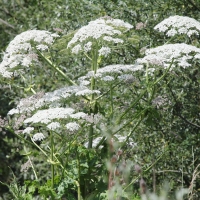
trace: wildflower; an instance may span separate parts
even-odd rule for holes
[[[160,32],[166,32],[166,35],[170,37],[171,36],[173,36],[177,34],[185,34],[189,36],[189,37],[194,34],[197,35],[199,35],[200,29],[200,22],[192,18],[184,16],[182,16],[174,15],[176,16],[172,16],[164,20],[155,26],[154,29],[159,31]]]
[[[175,65],[176,64],[184,68],[191,66],[192,65],[188,62],[193,58],[198,59],[200,58],[200,48],[198,48],[194,46],[185,44],[186,43],[179,43],[175,44],[166,44],[162,46],[158,46],[158,47],[146,50],[145,54],[147,55],[143,58],[139,59],[137,59],[137,61],[139,64],[144,63],[149,63],[153,65],[159,65],[165,67],[163,68],[168,68],[172,61],[173,60],[175,64],[171,65],[173,66],[171,67],[175,67]]]
[[[83,50],[87,52],[91,50],[92,48],[93,43],[95,40],[99,40],[101,38],[106,41],[108,41],[116,43],[123,43],[123,40],[119,38],[115,38],[117,34],[118,35],[120,35],[123,33],[118,29],[130,30],[133,26],[119,19],[105,18],[101,18],[94,21],[89,22],[89,24],[85,26],[84,26],[78,30],[70,42],[68,43],[67,48],[72,48],[72,52],[76,54]],[[102,49],[100,52],[100,55],[107,55],[111,51],[107,49]],[[106,50],[107,53],[105,54],[105,50]],[[90,40],[89,42],[87,41]]]
[[[80,50],[81,52],[82,48],[80,44],[77,45],[72,48],[72,53],[77,54],[79,53]]]
[[[94,94],[97,93],[95,94],[100,94],[100,91],[98,90],[91,90],[87,88],[88,89],[81,90],[75,93],[75,96],[82,96],[87,95]]]
[[[114,77],[110,76],[104,76],[106,77],[103,77],[100,79],[106,82],[109,82],[114,80]]]
[[[51,120],[55,119],[68,118],[70,114],[71,115],[74,111],[74,109],[70,108],[49,108],[51,109],[41,110],[37,111],[32,117],[28,118],[23,122],[26,123],[43,123],[47,124],[47,123],[51,122]]]
[[[58,122],[53,122],[49,124],[48,123],[47,128],[49,128],[51,130],[55,130],[59,128],[60,128],[60,123]]]
[[[109,53],[110,54],[111,53],[111,49],[108,47],[103,47],[97,52],[99,52],[99,56],[103,56],[107,57]]]
[[[45,135],[44,137],[43,133],[37,133],[33,135],[32,139],[34,142],[39,141],[41,141],[45,139]]]
[[[82,119],[80,118],[84,119],[87,115],[86,113],[82,112],[77,112],[79,113],[71,114],[70,116],[71,118],[76,119]]]
[[[34,127],[26,127],[28,128],[24,129],[22,133],[25,134],[30,134],[34,129]]]
[[[69,122],[71,123],[66,124],[66,128],[70,131],[75,131],[79,130],[80,126],[78,123],[74,122]]]
[[[124,41],[123,40],[118,38],[114,38],[110,36],[105,36],[104,35],[103,40],[116,43],[123,43]]]
[[[69,97],[74,94],[77,96],[95,94],[100,94],[100,91],[96,90],[91,90],[86,87],[87,86],[81,85],[79,86],[69,86],[58,89],[51,92],[43,93],[45,92],[40,92],[35,95],[22,99],[21,99],[16,108],[14,108],[8,112],[8,115],[10,115],[22,113],[27,112],[31,112],[35,110],[40,108],[45,105],[49,105],[49,107],[59,107],[57,106],[59,105],[55,104],[63,98],[65,98]]]
[[[87,114],[84,118],[87,122],[95,124],[100,123],[98,122],[102,119],[102,115],[98,114],[89,114],[91,115]]]
[[[93,77],[97,79],[99,78],[100,79],[103,81],[110,81],[114,80],[114,77],[107,74],[114,74],[117,78],[117,75],[121,76],[122,75],[125,73],[139,71],[143,69],[143,65],[137,65],[139,64],[131,65],[126,65],[118,64],[116,65],[109,65],[99,69],[96,72],[96,74],[94,74],[94,71],[91,71],[86,74],[86,75],[79,78],[79,82],[88,81],[85,79],[91,79],[89,78]],[[120,78],[123,79],[123,77]]]
[[[3,57],[3,59],[0,65],[0,74],[4,77],[9,78],[14,75],[18,75],[18,73],[24,73],[24,71],[18,69],[14,72],[10,72],[10,70],[20,65],[25,67],[29,67],[32,63],[38,64],[40,63],[37,57],[38,56],[29,56],[35,54],[34,52],[34,48],[32,46],[32,42],[35,44],[37,49],[40,50],[44,50],[48,49],[51,44],[53,43],[55,38],[60,36],[56,35],[58,34],[53,34],[47,31],[37,30],[30,30],[22,33],[16,36],[10,43],[7,48]]]
[[[85,52],[87,52],[91,50],[92,46],[92,42],[89,42],[85,44],[84,47]]]

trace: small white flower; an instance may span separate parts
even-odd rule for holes
[[[87,52],[91,50],[92,46],[92,42],[89,42],[85,44],[84,47],[84,51]]]
[[[123,43],[124,41],[123,40],[118,38],[114,38],[110,36],[105,36],[104,35],[103,40],[116,43]]]
[[[80,118],[84,119],[87,115],[86,113],[82,112],[77,112],[79,113],[71,114],[70,116],[71,118],[76,119],[82,119]]]
[[[33,135],[32,139],[34,142],[39,141],[41,141],[45,139],[45,135],[44,137],[43,133],[37,133]]]
[[[41,45],[37,45],[36,47],[38,50],[42,50],[43,51],[48,49],[48,46],[47,45],[39,44]]]
[[[105,76],[100,79],[106,82],[109,82],[114,80],[114,77],[110,76]]]
[[[94,94],[97,93],[95,94],[100,94],[100,91],[96,90],[85,89],[80,91],[79,91],[74,94],[77,96],[81,96]]]
[[[77,45],[72,48],[72,53],[77,54],[79,53],[80,50],[81,52],[82,48],[80,44]]]
[[[79,130],[80,126],[78,123],[74,122],[69,122],[71,123],[66,124],[66,128],[70,131],[75,131]]]
[[[53,122],[49,124],[48,123],[47,128],[49,128],[51,130],[55,130],[59,128],[61,127],[59,126],[61,126],[59,122]]]
[[[118,77],[120,80],[133,80],[134,78],[134,76],[130,74],[124,74]]]
[[[103,56],[107,57],[111,52],[111,49],[108,47],[103,47],[97,52],[99,52],[99,56]]]
[[[81,86],[85,86],[90,84],[90,81],[84,80],[80,80],[80,84]]]
[[[22,133],[25,134],[30,134],[34,129],[34,127],[26,127],[28,128],[24,129]]]
[[[8,115],[11,115],[20,113],[19,109],[15,108],[11,109],[8,113]]]

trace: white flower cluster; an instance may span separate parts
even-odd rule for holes
[[[51,123],[47,125],[47,128],[51,130],[55,130],[61,127],[60,123],[58,122],[51,122]]]
[[[138,63],[140,64],[149,63],[153,65],[157,65],[162,66],[167,69],[172,62],[173,59],[174,61],[172,65],[172,68],[178,65],[184,68],[191,66],[192,65],[188,62],[191,61],[193,59],[200,59],[200,48],[198,48],[194,46],[185,44],[186,43],[178,43],[176,44],[168,44],[154,48],[146,50],[146,53],[145,51],[146,56],[144,58],[138,59],[137,60]]]
[[[67,46],[68,48],[72,48],[72,52],[76,54],[83,50],[83,51],[87,52],[91,50],[93,45],[92,41],[96,40],[101,38],[103,40],[115,43],[123,43],[123,40],[114,36],[118,35],[122,35],[121,29],[125,29],[126,31],[134,27],[128,23],[124,22],[124,21],[119,19],[105,18],[101,18],[94,21],[89,22],[89,24],[79,29],[74,36]],[[99,53],[102,55],[106,55],[111,52],[109,51],[107,47],[102,47],[101,51]],[[92,40],[90,41],[88,43],[88,40]],[[104,52],[104,54],[101,53]]]
[[[37,55],[34,51],[33,46],[32,48],[31,42],[34,42],[35,45],[38,50],[44,50],[48,49],[48,46],[51,45],[56,37],[60,37],[56,34],[53,34],[47,31],[37,30],[30,30],[22,33],[18,35],[11,41],[6,50],[2,61],[0,64],[0,74],[4,77],[10,78],[12,76],[17,74],[17,72],[14,73],[9,70],[11,70],[18,66],[20,66],[29,67],[33,62],[38,63],[39,63],[37,56]],[[23,74],[23,71],[18,69],[18,73],[19,71]]]
[[[74,94],[76,96],[84,96],[94,94],[100,94],[100,91],[96,90],[91,90],[89,89],[85,86],[67,86],[69,87],[64,87],[56,90],[52,92],[44,93],[38,94],[40,95],[34,95],[32,96],[21,100],[17,106],[17,108],[15,108],[9,111],[8,114],[9,115],[17,114],[26,112],[30,112],[42,107],[42,106],[47,105],[49,105],[49,107],[52,103],[57,102],[63,98],[65,98],[69,97]]]
[[[25,134],[30,134],[34,129],[34,127],[26,127],[28,128],[24,129],[22,133]]]
[[[74,109],[70,108],[66,108],[61,107],[57,108],[51,108],[42,110],[38,110],[34,115],[29,118],[25,119],[24,122],[25,124],[32,123],[41,123],[48,124],[47,127],[48,128],[52,130],[54,130],[61,127],[60,123],[56,122],[52,122],[53,120],[60,119],[64,119],[71,118],[69,119],[79,120],[81,119],[87,121],[85,122],[94,123],[98,123],[98,122],[101,118],[101,116],[99,115],[89,115],[83,112],[80,112],[74,113]],[[77,123],[75,122],[71,122],[66,125],[66,127],[69,129]],[[29,127],[30,128],[25,129],[24,131],[26,132],[35,130]]]
[[[139,64],[131,65],[126,65],[118,64],[116,65],[109,65],[99,69],[96,72],[96,74],[94,74],[94,71],[92,71],[88,72],[85,76],[80,77],[79,80],[80,84],[84,83],[85,82],[92,77],[94,77],[96,79],[100,79],[100,80],[108,82],[109,81],[113,81],[115,78],[113,76],[118,77],[117,76],[118,74],[119,79],[123,79],[121,75],[128,73],[129,73],[141,70],[143,69],[143,65],[137,65]],[[113,75],[111,76],[109,75]]]
[[[171,36],[173,36],[177,34],[185,34],[189,36],[189,37],[194,34],[197,35],[199,35],[200,29],[200,22],[192,18],[184,16],[180,16],[177,15],[173,16],[172,16],[164,20],[154,27],[154,29],[159,31],[160,32],[166,32],[166,35],[170,37]]]
[[[32,139],[34,142],[39,141],[41,141],[45,139],[45,137],[43,133],[37,133],[33,135]]]
[[[111,49],[108,47],[103,47],[97,52],[99,52],[99,56],[103,56],[107,57],[111,52]]]
[[[70,122],[66,124],[66,126],[67,130],[71,131],[75,131],[79,130],[80,126],[78,123],[74,122]]]
[[[64,119],[69,117],[74,111],[74,109],[70,108],[48,108],[50,109],[41,110],[37,111],[32,117],[28,118],[23,122],[26,123],[42,123],[46,124],[50,123],[53,119]]]

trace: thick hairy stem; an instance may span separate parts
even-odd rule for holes
[[[91,70],[95,72],[94,73],[95,75],[98,68],[98,62],[97,64],[98,56],[98,51],[97,53],[98,46],[97,48],[93,50],[92,55],[92,61]],[[93,136],[94,132],[93,134],[94,130],[93,129],[93,124],[91,124],[89,134],[89,139],[88,148],[92,148]],[[94,90],[96,85],[95,84],[95,79],[93,76],[91,79],[91,90]],[[95,114],[96,107],[96,103],[95,102],[94,107],[91,107],[90,112],[91,114]],[[93,104],[95,96],[94,95],[93,93],[92,96],[91,101],[91,105]]]

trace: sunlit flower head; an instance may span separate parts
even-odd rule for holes
[[[18,35],[11,41],[6,49],[3,59],[0,65],[0,74],[4,77],[8,78],[19,73],[24,73],[24,71],[19,69],[15,70],[15,68],[19,66],[24,67],[29,67],[32,63],[38,64],[40,63],[34,49],[33,44],[34,44],[37,49],[42,51],[48,49],[50,45],[54,42],[55,38],[60,37],[56,34],[53,34],[47,31],[39,30],[30,30],[28,31],[22,32],[22,33]],[[12,73],[11,71],[12,68]]]
[[[160,32],[165,32],[168,37],[173,36],[177,34],[179,35],[181,34],[185,34],[190,37],[192,35],[199,35],[200,29],[200,22],[192,18],[186,16],[182,16],[174,15],[176,16],[172,16],[164,20],[155,26],[154,29],[159,31]]]
[[[72,52],[76,54],[77,54],[81,51],[89,52],[92,48],[93,42],[102,40],[103,41],[111,42],[116,44],[119,43],[123,43],[122,39],[115,37],[121,35],[123,31],[126,31],[134,27],[128,23],[124,22],[123,20],[104,17],[101,18],[90,22],[89,21],[89,25],[84,26],[77,31],[72,39],[68,44],[67,46],[68,48],[72,48]],[[99,52],[102,56],[104,51],[104,55],[107,55],[111,51],[107,49],[106,54],[105,53],[105,49],[103,49]],[[100,45],[98,48],[100,49],[104,47]]]
[[[35,113],[32,117],[28,118],[23,122],[26,123],[42,123],[46,124],[51,122],[54,119],[61,119],[68,118],[74,111],[74,109],[70,108],[49,108],[51,109],[40,110]]]
[[[45,139],[45,137],[43,133],[37,133],[33,135],[32,139],[34,142],[39,141],[41,141]]]
[[[153,65],[157,65],[162,66],[167,69],[172,62],[173,60],[172,68],[176,66],[176,65],[180,66],[184,68],[191,66],[191,62],[189,62],[193,59],[200,59],[200,48],[198,48],[194,46],[185,44],[186,43],[179,43],[175,44],[168,44],[154,48],[146,50],[146,53],[145,51],[146,56],[144,58],[138,59],[137,58],[137,62],[141,64],[148,63]]]

